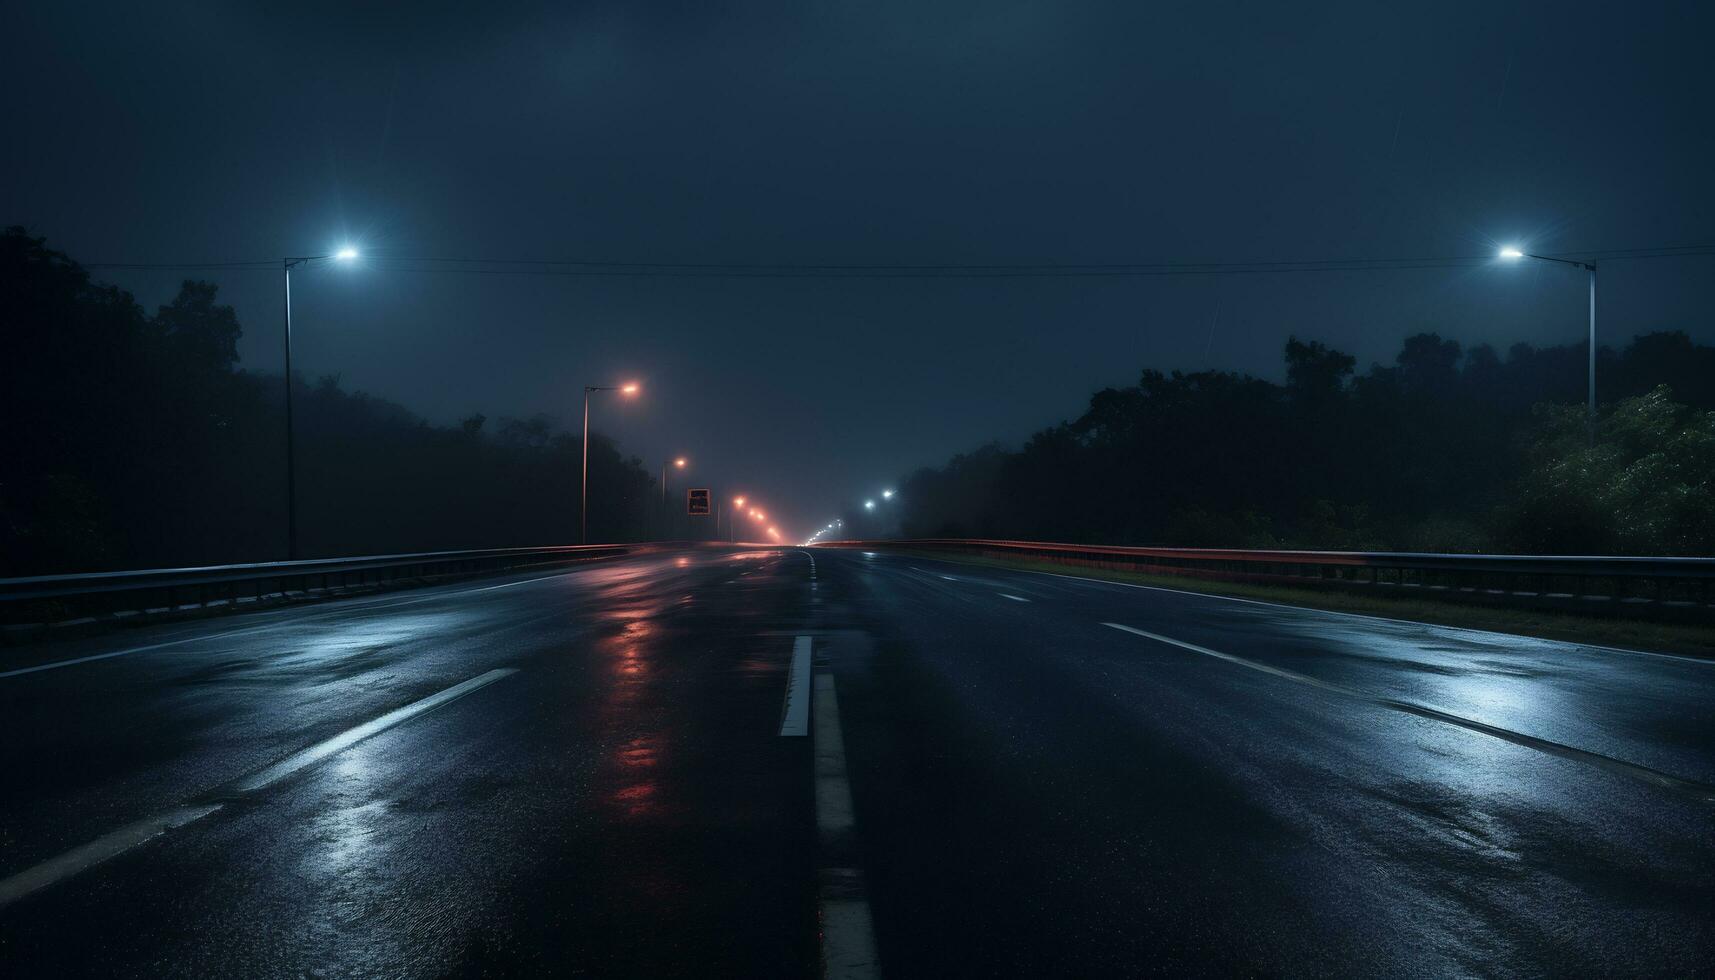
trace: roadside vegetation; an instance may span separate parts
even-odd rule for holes
[[[846,537],[972,537],[1139,545],[1453,552],[1715,556],[1715,347],[1694,344],[1684,332],[1658,332],[1636,337],[1622,349],[1599,349],[1600,412],[1592,441],[1584,404],[1587,346],[1512,347],[1503,355],[1487,345],[1467,349],[1431,333],[1408,338],[1394,362],[1356,373],[1354,357],[1312,341],[1288,340],[1283,384],[1236,373],[1143,371],[1137,385],[1095,392],[1082,416],[1039,431],[1016,450],[992,444],[908,476],[886,512],[847,511]]]
[[[0,576],[266,560],[285,556],[284,392],[280,376],[240,368],[237,347],[243,328],[212,282],[185,281],[175,298],[150,313],[128,292],[94,282],[85,268],[20,228],[0,232],[0,523]],[[300,540],[306,557],[575,542],[577,538],[581,442],[548,417],[491,420],[477,414],[454,426],[433,425],[396,403],[343,388],[337,377],[293,378]],[[609,439],[591,433],[590,540],[621,541],[641,538],[653,483],[639,459],[625,457]]]

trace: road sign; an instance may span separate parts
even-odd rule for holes
[[[695,516],[708,516],[711,512],[711,491],[705,488],[699,489],[692,488],[687,491],[687,514]]]

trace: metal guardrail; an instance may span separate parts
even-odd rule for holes
[[[145,570],[0,579],[0,624],[59,622],[118,612],[160,612],[245,603],[275,597],[316,594],[409,581],[423,581],[623,556],[645,545],[593,545],[507,548]]]
[[[910,539],[902,540],[825,542],[816,547],[913,550],[1044,561],[1075,566],[1115,568],[1146,573],[1210,579],[1357,589],[1416,597],[1434,597],[1605,613],[1715,621],[1715,558],[1530,556],[1164,548],[978,539]]]

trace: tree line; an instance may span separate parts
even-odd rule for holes
[[[0,235],[0,576],[283,559],[285,547],[284,387],[280,375],[241,369],[237,347],[243,328],[212,282],[185,281],[172,301],[149,312],[127,291],[95,282],[81,265],[16,226]],[[293,378],[300,553],[308,557],[577,542],[579,534],[581,439],[544,415],[526,419],[471,417],[456,426],[433,425],[397,403],[342,388],[337,377]],[[639,459],[625,456],[610,439],[591,433],[589,540],[636,540],[644,535],[653,482]]]
[[[1580,554],[1715,555],[1715,348],[1697,344],[1681,331],[1638,335],[1622,349],[1598,348],[1601,407],[1592,437],[1584,406],[1588,345],[1471,347],[1426,332],[1406,339],[1394,363],[1356,372],[1356,358],[1315,341],[1287,340],[1284,384],[1229,371],[1143,371],[1137,385],[1097,391],[1080,417],[1040,430],[1016,450],[993,443],[907,477],[889,517],[852,510],[845,516],[848,536],[895,533],[908,537],[960,536],[1172,546]]]

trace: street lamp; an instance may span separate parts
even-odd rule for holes
[[[1585,262],[1528,253],[1515,246],[1505,246],[1498,251],[1499,259],[1507,261],[1515,261],[1527,258],[1573,266],[1586,270],[1588,278],[1589,308],[1588,377],[1588,420],[1590,440],[1594,443],[1596,416],[1596,373],[1597,351],[1596,318],[1596,281],[1597,267],[1595,261]]]
[[[671,512],[668,506],[668,483],[669,465],[678,469],[684,469],[689,464],[686,457],[680,456],[668,461],[664,461],[662,466],[661,491],[662,517],[663,521],[662,532],[662,540],[666,540],[670,534]]]
[[[360,257],[356,247],[348,245],[337,249],[334,253],[312,256],[289,257],[282,259],[284,308],[284,359],[286,454],[288,560],[297,560],[295,482],[295,450],[293,420],[292,370],[291,363],[292,338],[291,301],[290,289],[292,268],[327,258],[347,263]]]
[[[732,501],[733,507],[729,512],[728,521],[729,543],[736,543],[736,521],[738,514],[742,513],[746,500],[745,496],[735,496]],[[717,527],[717,538],[718,536],[718,525]]]
[[[584,386],[583,413],[582,468],[580,515],[580,543],[587,544],[587,503],[590,393],[595,392],[616,390],[626,397],[635,396],[640,390],[640,385],[635,382],[628,382],[615,386]]]
[[[874,511],[876,505],[874,500],[865,500],[863,505],[866,510]]]
[[[890,489],[884,489],[882,493],[883,498],[888,500],[892,499],[895,494],[894,490]]]

